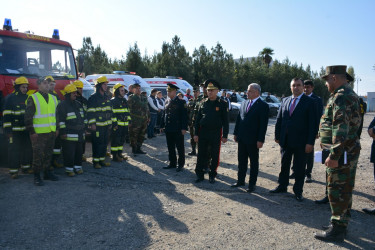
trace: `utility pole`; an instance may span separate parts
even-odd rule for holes
[[[359,96],[358,88],[359,82],[360,80],[361,82],[361,78],[358,78],[356,79],[357,83],[357,95]]]

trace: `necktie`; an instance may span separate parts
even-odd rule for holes
[[[249,101],[249,104],[248,104],[246,112],[248,112],[252,105],[252,99],[250,103]]]
[[[289,115],[291,116],[295,108],[296,104],[296,102],[297,98],[293,98],[293,102],[292,103],[289,111]]]

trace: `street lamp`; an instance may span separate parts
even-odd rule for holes
[[[357,83],[357,95],[359,96],[358,88],[359,82],[360,80],[361,82],[361,78],[358,78],[356,79]]]

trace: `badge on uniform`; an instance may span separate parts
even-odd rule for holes
[[[219,111],[221,109],[218,107],[216,107],[216,111]]]

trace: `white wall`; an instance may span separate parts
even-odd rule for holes
[[[367,95],[367,112],[375,112],[375,92],[368,92]]]

